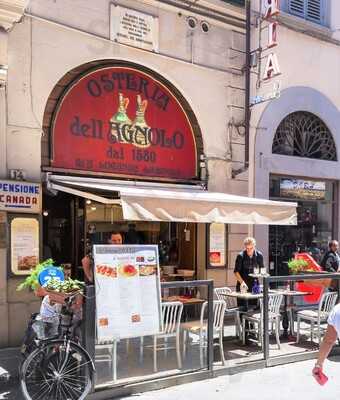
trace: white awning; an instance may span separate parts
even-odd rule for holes
[[[50,189],[59,190],[106,204],[121,204],[124,219],[135,221],[163,221],[209,223],[215,222],[231,224],[297,225],[296,203],[272,201],[264,199],[252,198],[207,191],[195,186],[150,184],[124,181],[114,181],[106,179],[100,179],[51,175],[47,184]],[[108,198],[116,193],[119,199]]]

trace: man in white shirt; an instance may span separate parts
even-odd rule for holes
[[[323,364],[325,360],[328,356],[334,344],[339,337],[340,339],[340,303],[334,307],[329,316],[327,322],[328,324],[326,333],[320,346],[318,357],[317,361],[314,367],[312,372],[314,376],[317,376],[323,368]]]

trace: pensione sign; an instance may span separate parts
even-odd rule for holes
[[[52,128],[52,154],[51,167],[63,169],[139,177],[151,177],[184,180],[197,178],[197,151],[194,133],[188,117],[180,103],[170,90],[152,76],[135,68],[129,67],[111,66],[98,69],[88,73],[71,86],[60,101],[54,116]]]

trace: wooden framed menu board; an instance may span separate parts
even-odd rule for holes
[[[157,246],[151,245],[95,245],[93,249],[94,259],[96,294],[96,312],[98,341],[107,341],[158,334],[162,328],[161,307],[160,277],[158,251]]]

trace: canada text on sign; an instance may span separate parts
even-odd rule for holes
[[[0,210],[3,211],[28,212],[29,213],[40,213],[41,209],[41,184],[13,181],[6,181],[0,180]]]
[[[84,76],[66,92],[55,114],[54,123],[52,127],[53,151],[52,167],[75,170],[84,170],[90,172],[102,172],[117,175],[144,176],[184,180],[197,178],[197,150],[194,132],[186,111],[174,94],[162,83],[147,73],[131,67],[111,66],[97,69]]]

